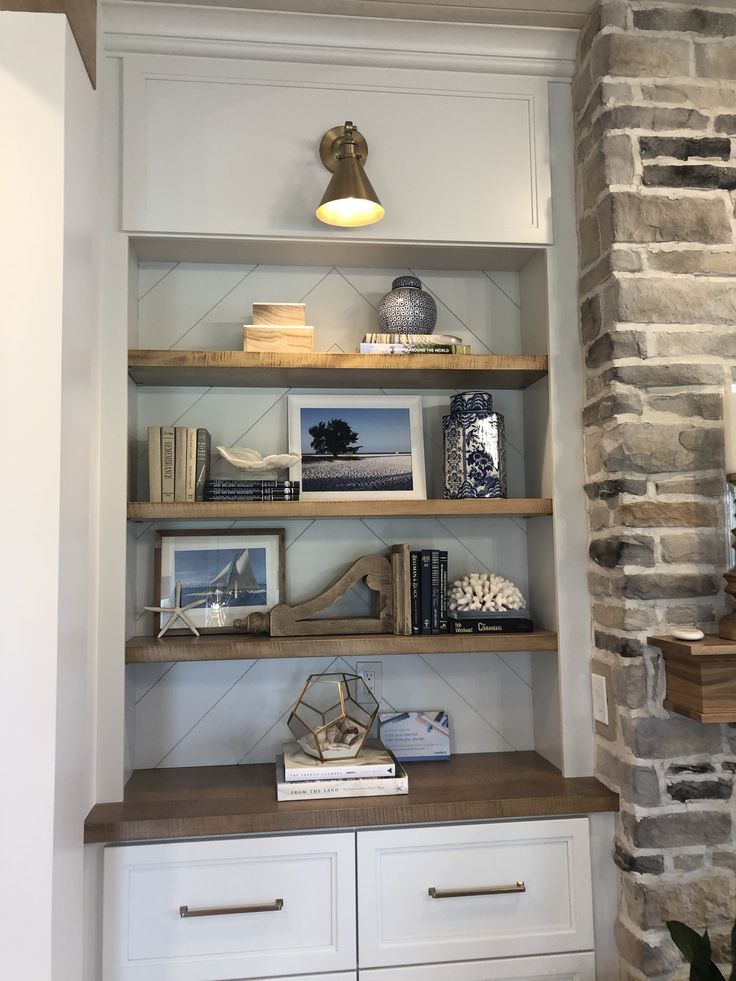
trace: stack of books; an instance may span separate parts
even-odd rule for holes
[[[440,334],[406,334],[384,333],[367,333],[359,347],[359,354],[407,354],[414,353],[437,354],[471,354],[470,345],[463,343],[461,338],[452,335]]]
[[[534,626],[527,609],[490,612],[465,612],[453,610],[448,613],[448,622],[449,632],[455,634],[481,634],[520,633],[533,632]]]
[[[163,426],[151,426],[148,430],[149,499],[153,503],[190,502],[204,500],[205,484],[209,477],[211,440],[210,433],[203,428]]]
[[[276,757],[276,785],[277,801],[399,795],[408,794],[408,778],[405,770],[392,754],[378,740],[367,740],[357,757],[327,761],[323,763],[303,752],[297,742],[286,743],[283,748],[283,754]]]
[[[448,632],[447,597],[448,575],[448,552],[440,550],[410,551],[410,586],[412,634],[439,634]]]
[[[219,479],[213,478],[206,481],[204,488],[204,500],[209,501],[298,501],[300,493],[300,482],[285,480],[233,479]]]

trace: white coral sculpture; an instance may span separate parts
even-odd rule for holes
[[[492,612],[523,609],[526,605],[523,595],[513,582],[493,573],[472,573],[454,581],[449,591],[449,609],[465,612],[477,611]]]

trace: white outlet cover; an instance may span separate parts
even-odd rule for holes
[[[607,695],[607,686],[605,677],[599,674],[593,673],[592,678],[593,712],[594,720],[604,725],[609,725],[609,717]]]

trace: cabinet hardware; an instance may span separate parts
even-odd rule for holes
[[[179,911],[181,917],[184,918],[238,914],[253,913],[273,911],[280,911],[284,905],[284,900],[279,898],[268,904],[242,906],[199,908],[191,909],[186,905],[180,906]]]
[[[429,886],[428,895],[434,899],[439,899],[503,894],[514,893],[522,893],[526,891],[526,887],[523,880],[518,880],[516,884],[473,888],[441,890]]]

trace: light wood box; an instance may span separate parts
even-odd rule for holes
[[[301,303],[253,303],[253,325],[282,326],[306,326],[305,304]]]
[[[244,351],[249,353],[270,352],[308,353],[314,352],[314,328],[310,326],[302,326],[284,325],[276,326],[254,325],[244,325]]]

